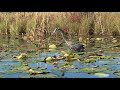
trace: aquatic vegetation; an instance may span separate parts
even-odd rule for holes
[[[85,68],[81,68],[80,70],[81,72],[92,73],[102,72],[108,70],[109,67],[107,66],[100,66],[102,67],[97,66],[95,67]]]
[[[49,45],[48,49],[49,47],[48,51],[52,52],[56,51],[56,47],[57,48],[55,44],[53,44]]]
[[[111,57],[112,56],[107,56],[106,59],[110,59]]]
[[[115,62],[112,64],[116,64],[117,65],[118,64],[119,66],[120,62]]]
[[[105,59],[105,56],[101,56],[100,59]]]
[[[49,73],[51,74],[42,74],[39,76],[37,77],[40,78],[57,78],[57,75],[53,74]]]
[[[28,70],[31,75],[34,75],[41,74],[41,72],[33,70],[34,69],[30,69]]]
[[[45,62],[45,60],[35,59],[31,60],[33,59],[28,59],[30,60],[26,60],[25,62],[30,63],[34,63]]]
[[[112,57],[110,56],[100,56],[100,59],[110,59]]]
[[[87,59],[82,62],[86,63],[92,63],[96,61],[96,59],[92,58],[88,59]]]
[[[69,52],[63,51],[60,52],[63,54],[67,54]]]
[[[55,44],[51,44],[53,45],[49,45],[49,49],[56,49],[57,48]]]
[[[119,53],[112,56],[113,55],[109,54],[105,51],[105,55],[103,51],[102,53],[104,54],[99,54],[100,52],[99,50],[97,51],[87,53],[83,52],[77,53],[70,52],[66,50],[63,50],[59,49],[61,50],[56,50],[52,52],[53,51],[49,52],[45,51],[45,54],[38,55],[41,54],[32,50],[34,51],[25,50],[28,51],[28,52],[24,54],[25,53],[20,53],[16,51],[10,51],[2,52],[3,56],[5,53],[5,55],[7,54],[9,55],[8,58],[11,57],[12,62],[13,61],[16,62],[14,61],[20,62],[18,65],[14,64],[10,66],[13,68],[9,68],[5,70],[2,72],[3,76],[7,74],[10,75],[15,74],[20,76],[17,77],[24,78],[50,78],[65,77],[61,75],[63,75],[63,72],[76,73],[85,73],[95,76],[93,77],[104,78],[109,77],[109,74],[107,73],[113,73],[117,76],[115,77],[119,77],[119,72],[110,70],[109,65],[115,65],[113,64],[119,65]],[[79,66],[73,65],[74,60],[75,61],[79,61],[77,63],[81,65],[83,66],[77,67]],[[14,60],[14,58],[12,61],[12,58],[11,56],[18,56],[18,60]],[[52,68],[48,70],[47,70],[49,67],[46,65],[52,65],[56,66]],[[33,64],[34,64],[34,67],[30,66]],[[39,64],[41,63],[44,63],[44,65]],[[6,64],[4,67],[8,67]],[[3,62],[4,62],[4,60],[0,60]],[[98,66],[94,66],[96,65],[96,62]],[[113,59],[113,57],[116,58],[116,59]],[[25,76],[21,76],[24,75],[25,73]],[[116,61],[117,58],[118,61]],[[59,71],[59,73],[56,72]],[[16,74],[19,73],[21,74]],[[37,55],[35,54],[37,53]],[[15,58],[17,59],[17,57]],[[22,59],[24,60],[21,60]],[[47,66],[44,66],[45,65]],[[58,74],[60,75],[57,75]]]
[[[70,55],[68,54],[64,54],[64,57],[68,57]]]
[[[96,12],[94,13],[76,12],[58,13],[30,12],[32,13],[26,12],[5,13],[0,13],[0,38],[1,36],[0,45],[0,74],[1,72],[0,78],[10,77],[31,78],[64,78],[68,77],[77,78],[75,77],[81,78],[85,77],[91,78],[89,77],[98,78],[111,78],[112,73],[116,78],[120,77],[120,45],[119,34],[120,30],[118,29],[120,20],[119,15],[120,13],[100,13]],[[54,36],[50,34],[56,27],[60,27],[65,33],[65,38],[69,46],[77,45],[68,41],[74,42],[78,41],[80,44],[84,45],[85,51],[76,53],[64,44],[66,43],[62,41],[62,37],[57,32]],[[94,15],[95,19],[90,16]],[[49,34],[51,38],[49,40]]]
[[[25,75],[18,77],[20,78],[30,78],[32,76],[27,75],[29,76],[23,76]]]
[[[43,75],[50,73],[50,71],[45,69],[46,68],[42,69],[44,68],[30,68],[28,71],[30,75],[41,75],[45,74]]]
[[[79,52],[77,53],[73,53],[79,55],[84,55],[86,53],[84,52]]]
[[[120,77],[120,70],[115,70],[117,71],[113,71],[113,75],[114,73],[119,79]]]
[[[13,73],[11,74],[16,73],[19,71],[12,69],[6,71],[4,71],[3,74],[10,74]]]
[[[49,61],[53,60],[53,58],[52,57],[48,57],[44,60]]]
[[[109,74],[106,74],[101,72],[99,73],[95,73],[94,75],[98,77],[104,78],[105,77],[109,77]]]
[[[71,69],[66,71],[67,72],[71,72],[80,73],[80,70],[78,69]]]
[[[73,65],[69,62],[64,61],[63,63],[58,63],[58,66],[61,68],[74,68],[74,65]]]
[[[48,51],[52,52],[57,50],[55,49],[49,49]]]
[[[15,57],[18,59],[24,59],[24,60],[28,58],[28,55],[26,53],[22,53],[18,56]]]
[[[0,78],[4,78],[4,76],[0,76]]]

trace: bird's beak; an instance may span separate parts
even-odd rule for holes
[[[53,32],[52,33],[51,35],[54,35],[55,31]]]
[[[51,35],[54,35],[55,31],[56,33],[56,28],[52,33]]]

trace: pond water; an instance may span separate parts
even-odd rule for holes
[[[69,52],[69,50],[67,46],[65,45],[57,47],[57,49],[53,51],[49,51],[48,49],[38,49],[34,43],[20,40],[18,39],[10,39],[2,38],[0,44],[0,78],[119,78],[120,76],[120,51],[119,42],[116,43],[118,44],[114,44],[110,42],[105,43],[105,41],[100,41],[95,42],[94,46],[92,45],[91,47],[90,43],[87,44],[89,45],[85,47],[85,51],[84,54],[77,54],[77,57],[74,58],[77,58],[71,61],[67,60],[65,59],[67,58],[58,59],[60,60],[55,60],[48,62],[46,62],[46,58],[51,57],[59,57],[59,56],[63,57],[63,54],[59,53],[64,50],[64,51]],[[17,59],[16,56],[18,56],[22,53],[26,53],[29,57],[25,59]]]

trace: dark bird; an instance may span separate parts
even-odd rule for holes
[[[61,33],[62,37],[67,45],[68,45],[69,48],[75,52],[83,52],[84,50],[84,45],[79,43],[75,44],[71,41],[67,41],[65,38],[65,34],[63,30],[59,28],[55,28],[55,29],[51,35],[52,35],[57,31],[59,31]]]

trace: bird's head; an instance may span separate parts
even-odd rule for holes
[[[58,27],[56,28],[55,28],[51,35],[55,35],[53,34],[58,31],[63,32],[63,30]]]

